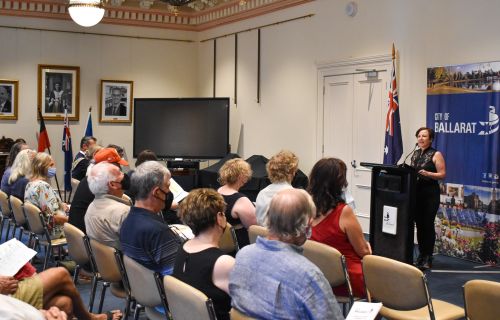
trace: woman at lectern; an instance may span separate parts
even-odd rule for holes
[[[417,238],[419,249],[419,255],[415,264],[419,269],[428,269],[432,267],[432,259],[436,235],[435,237],[434,222],[440,202],[440,191],[438,181],[445,178],[446,172],[445,161],[442,154],[431,146],[434,136],[434,132],[431,128],[421,127],[416,131],[417,143],[419,149],[415,151],[411,159],[411,166],[415,168],[418,173],[416,187],[416,202],[415,221],[417,229]]]
[[[365,297],[365,291],[361,260],[364,256],[372,253],[370,245],[365,239],[360,225],[351,207],[347,205],[343,197],[343,190],[347,185],[346,175],[347,169],[345,164],[342,160],[334,158],[325,158],[318,161],[314,166],[309,177],[309,185],[308,190],[312,197],[317,208],[316,218],[312,221],[312,234],[310,239],[326,244],[339,250],[346,258],[348,272],[353,291],[354,296],[359,297]],[[348,292],[344,285],[333,289],[336,296],[347,296]]]
[[[235,229],[238,244],[240,249],[249,244],[248,227],[252,225],[257,224],[256,220],[255,207],[248,197],[238,190],[245,185],[252,176],[252,171],[249,163],[242,159],[237,158],[227,161],[219,170],[219,181],[222,186],[217,190],[223,197],[227,205],[225,213],[227,220]]]

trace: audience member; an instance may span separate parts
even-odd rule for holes
[[[247,196],[239,192],[239,189],[248,182],[252,175],[252,171],[250,165],[243,159],[236,158],[228,161],[219,169],[219,179],[222,186],[217,190],[223,197],[227,205],[225,212],[227,220],[235,229],[236,234],[239,246],[241,248],[249,244],[248,232],[247,230],[249,226],[256,224],[255,208],[253,204]]]
[[[175,262],[173,276],[205,293],[213,302],[218,320],[230,320],[229,313],[231,306],[228,285],[230,272],[234,264],[234,258],[225,254],[218,247],[219,241],[225,230],[227,223],[224,212],[226,206],[222,196],[212,189],[198,189],[190,192],[180,205],[180,212],[181,220],[192,230],[195,237],[179,248]]]
[[[55,163],[50,155],[40,152],[35,155],[32,162],[30,182],[26,185],[24,200],[30,202],[39,208],[42,212],[50,232],[51,238],[64,238],[63,228],[63,224],[69,221],[66,212],[70,209],[60,198],[56,190],[53,189],[49,183],[50,179],[56,175]]]
[[[76,179],[80,181],[85,177],[87,169],[89,165],[90,161],[88,157],[87,158],[88,151],[92,146],[96,144],[96,138],[91,136],[86,136],[81,139],[80,144],[80,150],[75,157],[72,166],[72,178]]]
[[[0,190],[4,191],[4,192],[8,193],[9,189],[8,184],[8,180],[10,176],[12,168],[13,162],[14,162],[17,155],[21,150],[28,149],[29,147],[26,143],[18,142],[11,146],[11,148],[9,154],[7,158],[6,163],[5,170],[1,180],[0,186]]]
[[[26,303],[22,301],[0,293],[0,319],[19,320],[27,320],[25,319],[34,320],[67,320],[67,314],[63,311],[62,311],[57,307],[51,307],[47,310],[38,310]]]
[[[294,177],[298,169],[298,157],[290,151],[283,150],[271,157],[266,166],[266,170],[271,184],[266,187],[259,192],[256,199],[256,213],[257,223],[263,227],[265,224],[266,213],[270,202],[273,196],[281,190],[293,188],[292,183]]]
[[[128,176],[121,172],[119,166],[106,162],[102,162],[95,165],[87,178],[90,191],[95,195],[95,199],[89,206],[85,215],[85,223],[87,235],[92,238],[104,244],[121,250],[119,238],[122,223],[130,211],[130,203],[122,198],[124,191],[130,188],[130,181]]]
[[[69,223],[70,223],[81,230],[86,234],[85,221],[85,214],[91,202],[94,201],[94,194],[90,191],[88,183],[88,177],[84,177],[80,182],[74,194],[74,195],[69,212]],[[128,165],[128,162],[121,158],[116,150],[112,148],[101,148],[94,156],[93,160],[96,164],[103,161],[110,163],[114,163],[118,165]]]
[[[95,154],[105,147],[102,146],[97,144],[95,144],[90,147],[89,148],[86,153],[87,155],[87,159],[89,160],[89,164],[87,167],[86,173],[85,176],[89,176],[88,175],[92,167],[96,164],[94,158]]]
[[[315,213],[315,207],[310,196],[304,190],[296,189],[288,189],[281,191],[274,196],[269,206],[267,217],[267,225],[269,232],[268,238],[257,237],[256,243],[248,246],[238,252],[233,270],[230,276],[229,289],[233,307],[251,317],[259,319],[343,319],[340,309],[327,280],[319,268],[302,255],[302,246],[305,242],[310,229],[310,224]]]
[[[331,246],[337,249],[346,257],[349,276],[354,295],[358,297],[365,297],[364,279],[362,272],[362,265],[361,261],[364,256],[371,253],[371,249],[369,244],[364,238],[361,227],[351,207],[346,204],[343,198],[343,188],[347,187],[346,173],[347,169],[345,164],[342,160],[334,158],[325,158],[318,161],[314,166],[310,174],[310,184],[308,190],[311,194],[317,208],[317,214],[313,222],[312,234],[311,239]],[[337,295],[347,296],[347,289],[343,286],[334,289],[334,293]]]
[[[31,277],[27,277],[21,280],[17,280],[13,277],[9,277],[0,275],[0,294],[10,295],[14,298],[27,303],[37,309],[49,309],[54,306],[65,312],[70,320],[74,316],[81,320],[83,319],[102,320],[110,318],[107,314],[93,314],[88,312],[86,307],[83,302],[77,289],[74,284],[70,275],[66,269],[62,267],[48,269],[40,273],[34,273]],[[110,314],[112,319],[116,320],[121,319],[121,312],[116,311]]]
[[[172,273],[175,257],[179,247],[181,240],[163,221],[159,213],[165,206],[165,198],[169,191],[170,179],[171,175],[167,168],[155,161],[147,161],[136,168],[132,178],[131,185],[136,198],[135,204],[131,209],[120,230],[120,240],[123,253],[132,258],[145,267],[163,275],[168,275]]]
[[[21,200],[24,200],[24,198],[26,187],[29,181],[28,177],[31,175],[31,171],[32,161],[37,152],[29,149],[24,149],[18,153],[14,162],[12,168],[11,174],[8,181],[9,191],[10,195],[14,196]]]

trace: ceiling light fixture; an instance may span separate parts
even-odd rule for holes
[[[81,26],[86,27],[90,27],[95,25],[99,23],[102,19],[104,15],[105,11],[104,7],[103,0],[69,0],[68,10],[70,15],[74,22]]]
[[[195,1],[193,0],[160,0],[162,1],[173,6],[183,6],[188,4],[189,3]]]

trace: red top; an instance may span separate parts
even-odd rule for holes
[[[317,241],[328,245],[340,251],[346,258],[348,272],[353,291],[354,296],[359,297],[364,297],[365,295],[364,281],[362,271],[361,259],[355,251],[348,238],[346,233],[342,231],[339,225],[339,222],[342,211],[347,204],[342,203],[330,211],[321,222],[312,228],[312,233],[311,240]],[[334,294],[342,296],[347,296],[347,289],[343,286],[334,288]]]

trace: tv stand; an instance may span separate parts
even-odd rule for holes
[[[175,180],[182,188],[188,192],[198,186],[198,173],[200,166],[200,160],[183,160],[163,159],[165,162],[172,176]]]

